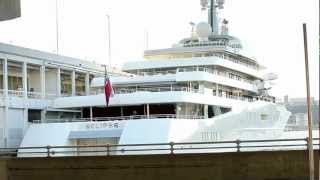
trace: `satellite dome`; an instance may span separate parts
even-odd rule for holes
[[[196,28],[196,32],[199,38],[203,39],[207,39],[208,37],[211,33],[212,32],[211,27],[208,23],[204,22],[201,22],[197,24]]]
[[[264,80],[269,81],[275,80],[278,79],[278,75],[274,73],[267,73],[269,74],[265,74],[263,77]]]

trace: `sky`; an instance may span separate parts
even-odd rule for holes
[[[142,60],[144,49],[168,48],[183,38],[190,36],[191,29],[189,22],[196,22],[207,21],[207,13],[200,9],[200,0],[141,0],[137,1],[127,0],[120,1],[116,0],[58,0],[59,44],[59,54],[102,63],[108,63],[107,15],[110,15],[111,43],[111,65],[118,66],[129,61],[137,61]],[[302,27],[303,22],[307,23],[308,30],[311,95],[317,98],[319,97],[319,0],[226,0],[225,9],[218,15],[229,20],[229,34],[239,38],[242,42],[245,50],[260,63],[267,68],[266,73],[272,72],[278,74],[279,78],[272,89],[272,95],[281,97],[287,94],[291,97],[306,97]],[[0,42],[56,53],[56,0],[21,0],[22,12],[22,17],[11,21],[0,22]]]

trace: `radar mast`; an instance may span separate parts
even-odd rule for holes
[[[209,4],[209,0],[201,0],[202,11],[203,10],[208,10],[208,24],[210,24],[212,28],[213,35],[218,35],[219,32],[218,31],[218,13],[217,9],[223,9],[225,1],[223,0],[210,0],[210,2]]]

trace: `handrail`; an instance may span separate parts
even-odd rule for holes
[[[187,87],[176,87],[172,86],[174,87],[162,87],[142,88],[130,88],[124,89],[126,88],[120,89],[114,89],[114,94],[127,94],[141,92],[187,92],[204,94],[204,91],[200,89],[196,89]],[[231,99],[240,100],[245,101],[252,102],[256,99],[254,97],[250,98],[251,97],[237,96],[225,94],[221,94],[223,93],[217,95],[215,91],[213,91],[212,94],[213,96],[226,98]],[[90,91],[91,95],[93,95],[104,94],[103,89],[98,89],[95,91]]]
[[[185,115],[167,114],[152,114],[148,115],[138,115],[124,116],[108,117],[104,117],[84,118],[74,118],[54,119],[47,119],[46,118],[45,123],[53,123],[72,122],[88,122],[92,121],[96,122],[105,121],[117,121],[130,120],[149,119],[169,118],[172,119],[202,119],[206,118],[204,116],[190,115]],[[34,120],[33,123],[41,123],[41,120]]]
[[[139,92],[166,92],[173,91],[190,92],[197,93],[201,93],[203,92],[198,89],[191,88],[185,87],[152,87],[148,88],[124,88],[114,89],[116,95],[117,94],[125,94]]]
[[[121,155],[132,155],[155,154],[170,154],[203,153],[233,152],[247,152],[266,151],[307,149],[307,138],[298,138],[294,139],[275,139],[253,140],[218,141],[214,142],[180,142],[176,143],[172,142],[167,143],[139,144],[116,144],[118,145],[107,144],[84,146],[85,145],[69,146],[44,146],[9,148],[0,148],[0,156],[4,156],[13,155],[17,157],[44,157],[67,156],[93,156],[104,155],[108,156]],[[318,142],[319,138],[314,138],[314,146],[319,145],[315,142]]]
[[[46,92],[45,95],[46,98],[49,99],[54,99],[58,97],[57,93],[55,92]]]
[[[24,91],[22,90],[8,90],[8,96],[10,96],[23,97],[24,95]]]
[[[28,97],[31,98],[41,98],[42,95],[41,92],[28,91],[27,94]]]
[[[188,67],[184,68],[178,68],[177,72],[206,72],[212,74],[218,75],[219,76],[224,77],[235,80],[245,82],[250,84],[254,84],[254,82],[250,80],[242,78],[239,79],[230,77],[228,73],[226,72],[222,72],[215,69],[204,67]]]
[[[141,72],[137,73],[137,75],[142,76],[147,76],[162,75],[171,74],[175,74],[179,72],[206,72],[212,74],[214,74],[218,76],[229,78],[235,80],[245,82],[250,84],[254,84],[254,82],[250,80],[242,78],[237,79],[237,78],[230,77],[228,73],[226,72],[219,71],[215,69],[205,67],[201,67],[193,66],[191,67],[177,68],[177,70],[156,71],[154,72]]]

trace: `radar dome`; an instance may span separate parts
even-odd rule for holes
[[[275,80],[278,79],[278,75],[274,73],[267,73],[269,74],[265,74],[263,77],[264,80],[269,81]]]
[[[208,23],[204,22],[201,22],[197,24],[196,28],[196,32],[199,38],[205,39],[208,38],[208,37],[211,33],[212,32],[211,27]]]

